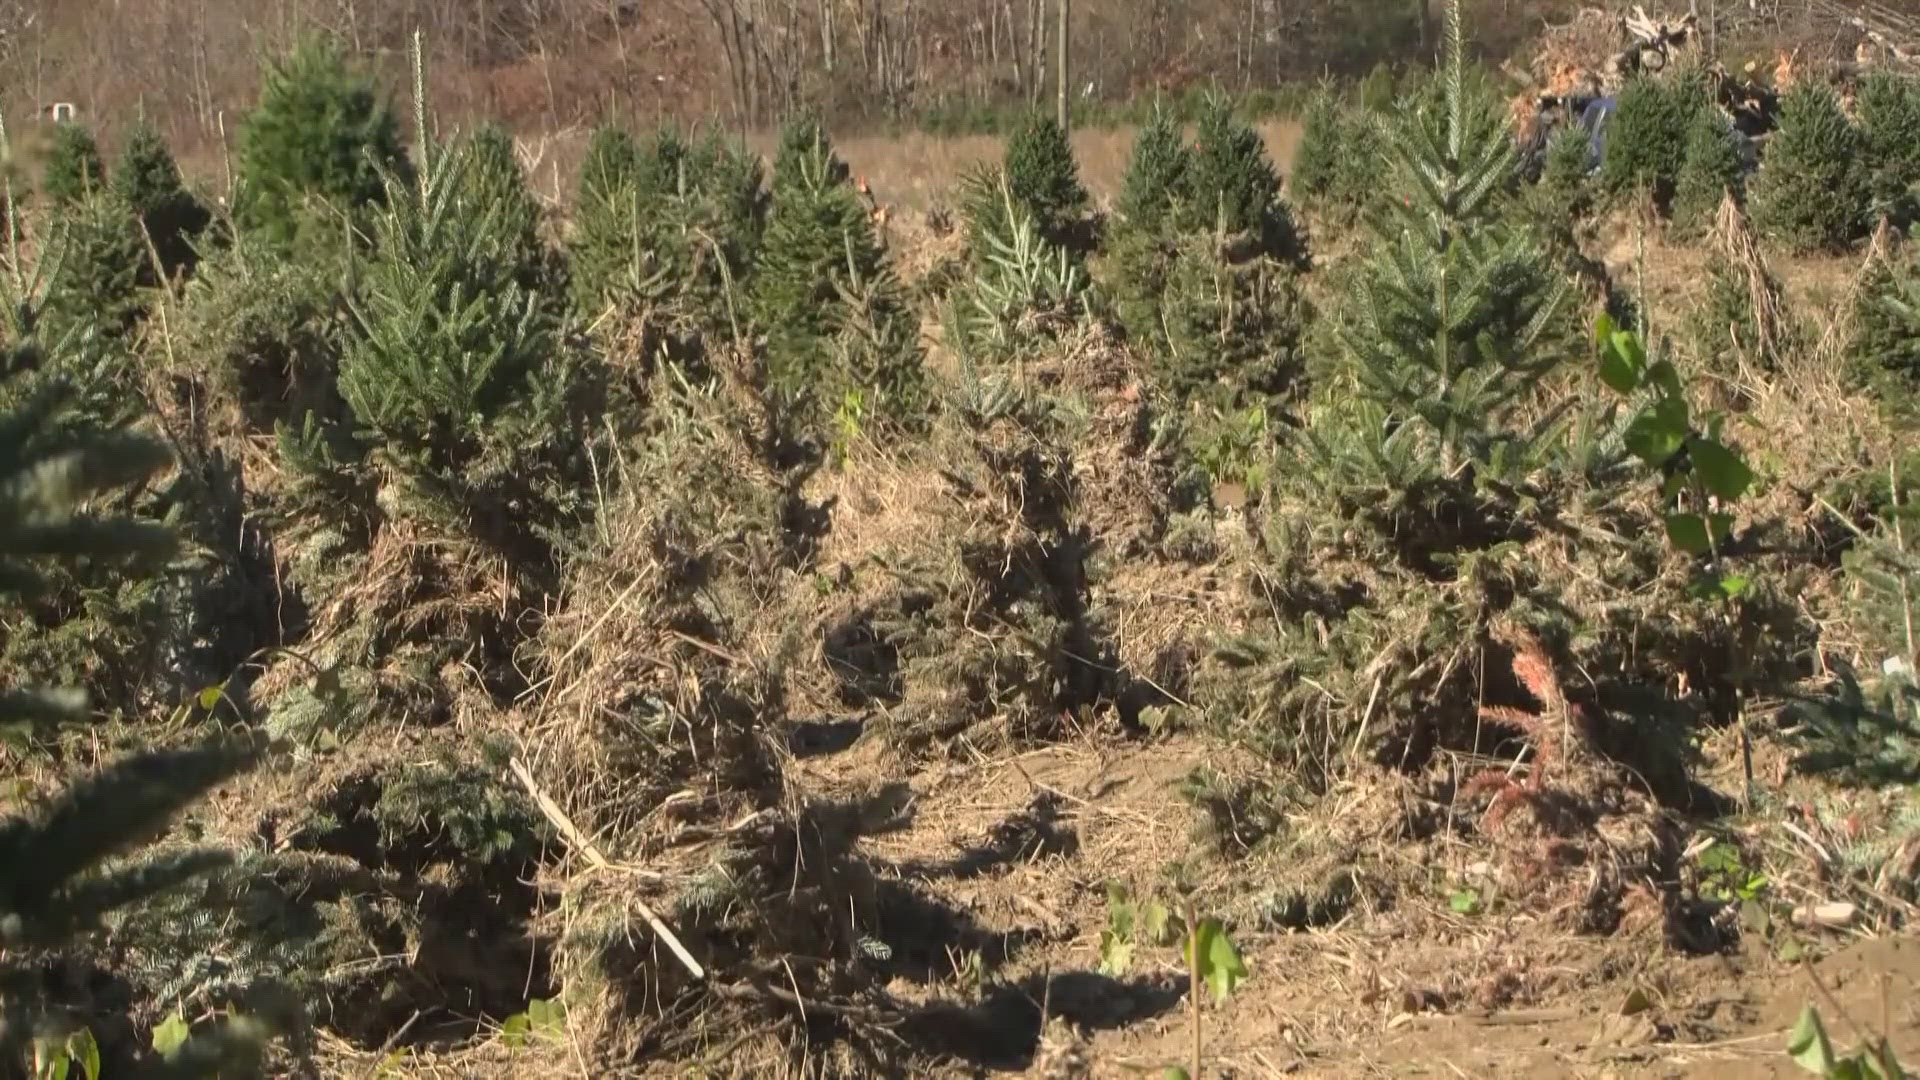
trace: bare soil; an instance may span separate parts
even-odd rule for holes
[[[1250,976],[1224,1005],[1205,1004],[1203,1036],[1209,1076],[1352,1076],[1785,1077],[1796,1073],[1784,1050],[1788,1033],[1806,1002],[1819,1001],[1836,1041],[1851,1047],[1861,1031],[1888,1031],[1907,1061],[1920,1052],[1920,941],[1834,932],[1813,942],[1811,967],[1771,956],[1763,945],[1705,957],[1683,955],[1663,944],[1657,919],[1629,920],[1612,936],[1570,933],[1530,914],[1457,914],[1438,889],[1429,898],[1402,894],[1390,910],[1358,912],[1322,929],[1241,933]],[[1177,949],[1142,950],[1124,976],[1099,975],[1109,880],[1149,889],[1195,847],[1194,813],[1176,787],[1195,767],[1229,765],[1207,741],[1182,737],[1141,747],[1090,736],[1072,743],[1003,757],[937,761],[920,766],[901,782],[907,828],[869,843],[873,853],[966,931],[927,951],[890,991],[982,1022],[954,1024],[953,1076],[1044,1072],[1061,1039],[1076,1041],[1098,1076],[1156,1075],[1164,1065],[1190,1060],[1192,1032],[1184,969]],[[855,748],[798,761],[808,783],[827,789],[862,783],[889,768],[865,739]],[[963,972],[969,950],[981,954],[984,983],[971,989]],[[1838,1017],[1809,981],[1817,977],[1844,1011]]]

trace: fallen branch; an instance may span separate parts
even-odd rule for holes
[[[605,857],[571,820],[557,803],[542,790],[523,762],[516,756],[510,762],[510,768],[533,799],[536,805],[569,844],[599,870],[626,870]],[[706,973],[701,964],[691,955],[673,932],[645,902],[636,896],[630,900],[653,931],[695,979],[705,981]]]

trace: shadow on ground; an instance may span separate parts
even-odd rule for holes
[[[896,1032],[918,1051],[984,1070],[1024,1070],[1033,1064],[1045,1018],[1059,1018],[1087,1030],[1110,1030],[1157,1017],[1177,1008],[1187,990],[1187,979],[1138,977],[1118,979],[1091,972],[1080,971],[1030,976],[1016,982],[990,985],[976,1004],[934,1003],[907,1017]]]

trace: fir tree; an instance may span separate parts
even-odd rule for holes
[[[1315,92],[1305,111],[1290,178],[1292,194],[1302,203],[1316,209],[1335,198],[1344,170],[1344,105],[1335,94],[1323,87]]]
[[[1030,216],[1043,237],[1056,244],[1066,243],[1088,208],[1089,198],[1079,179],[1078,170],[1067,134],[1050,114],[1032,113],[1010,134],[1004,154],[1004,167],[1008,183],[1017,204]]]
[[[1835,94],[1825,86],[1803,85],[1790,90],[1781,103],[1780,126],[1769,142],[1762,169],[1751,187],[1753,223],[1762,233],[1803,251],[1844,246],[1859,237],[1865,228],[1871,194],[1864,144],[1859,130],[1848,120]]]
[[[80,201],[101,190],[105,185],[105,167],[93,133],[86,126],[69,122],[56,126],[52,141],[46,153],[42,185],[42,192],[55,207],[65,207]]]
[[[1281,192],[1281,181],[1266,152],[1265,144],[1256,130],[1233,116],[1231,101],[1223,95],[1211,95],[1203,109],[1197,132],[1198,143],[1189,172],[1188,195],[1184,226],[1190,230],[1212,230],[1224,236],[1242,238],[1242,254],[1267,256],[1302,268],[1309,262],[1306,247]]]
[[[340,234],[339,214],[353,214],[386,198],[385,175],[410,173],[396,115],[368,77],[351,69],[336,45],[322,41],[307,41],[267,69],[258,103],[247,119],[240,138],[236,214],[241,225],[277,243],[290,242],[306,228],[331,236]],[[331,215],[309,205],[315,200],[331,205]]]
[[[1590,174],[1590,146],[1587,133],[1576,124],[1557,127],[1548,137],[1538,181],[1526,199],[1530,209],[1549,234],[1549,246],[1557,247],[1568,255],[1576,255],[1579,249],[1573,230],[1574,223],[1590,212],[1594,204],[1594,182]]]
[[[112,181],[114,193],[134,210],[152,244],[162,272],[169,278],[184,270],[190,270],[197,258],[195,242],[211,221],[210,211],[184,187],[175,159],[157,130],[143,122],[132,131],[115,165]],[[154,285],[151,273],[143,275],[143,284]]]
[[[598,127],[592,134],[578,173],[575,201],[576,206],[585,206],[604,201],[622,186],[632,181],[638,168],[639,154],[638,144],[628,132],[616,126]]]
[[[662,127],[641,147],[636,162],[634,177],[643,197],[652,198],[674,194],[682,190],[693,150],[679,131],[671,127]]]
[[[1183,195],[1192,161],[1192,153],[1182,140],[1179,128],[1172,118],[1156,105],[1153,115],[1137,134],[1123,182],[1118,207],[1125,227],[1142,230],[1156,230]]]
[[[142,311],[138,290],[143,278],[149,276],[152,264],[134,207],[109,189],[71,205],[61,219],[56,237],[60,271],[46,298],[43,315],[56,332],[67,330],[104,340],[119,339],[131,331]]]
[[[1710,105],[1703,85],[1690,75],[1667,78],[1640,76],[1629,81],[1619,94],[1616,109],[1607,122],[1606,150],[1600,174],[1608,186],[1616,191],[1637,187],[1650,188],[1657,203],[1665,207],[1672,197],[1686,154],[1689,132],[1696,115]]]
[[[1265,405],[1285,392],[1303,369],[1302,344],[1311,313],[1293,269],[1266,258],[1236,265],[1224,262],[1212,239],[1203,236],[1175,239],[1156,325],[1145,327],[1162,383],[1183,399],[1213,398],[1210,404],[1231,411],[1253,404]]]
[[[1849,346],[1848,361],[1854,377],[1878,394],[1886,408],[1895,415],[1920,415],[1920,277],[1911,266],[1883,260],[1875,264],[1862,283],[1856,327]]]
[[[526,284],[525,210],[513,189],[486,174],[483,144],[470,140],[447,146],[419,184],[390,177],[385,209],[374,220],[375,255],[365,264],[354,309],[356,333],[340,363],[339,390],[357,417],[430,475],[450,476],[475,452],[491,421],[534,393],[536,381],[556,349],[559,329],[556,313]]]
[[[713,133],[693,142],[663,131],[645,154],[633,145],[619,180],[590,183],[584,175],[569,242],[575,302],[584,318],[594,320],[613,307],[648,320],[674,352],[687,359],[703,350],[699,338],[731,328],[735,320],[734,293],[748,278],[755,261],[767,210],[759,162]]]
[[[1914,220],[1916,215],[1916,185],[1920,185],[1920,85],[1912,79],[1877,71],[1867,76],[1856,98],[1856,112],[1872,194],[1872,217],[1888,216],[1901,228]]]
[[[833,339],[852,315],[847,298],[887,278],[885,254],[867,212],[846,181],[846,170],[816,127],[804,123],[790,127],[775,170],[774,191],[752,287],[752,301],[757,323],[768,333],[770,380],[776,394],[808,411],[838,402],[850,389],[874,392],[874,414],[902,416],[912,394],[892,394],[893,386],[861,386],[855,373],[843,370]],[[872,316],[882,322],[911,318],[910,310],[887,303]],[[897,357],[901,372],[918,366],[917,340],[910,357]],[[917,376],[902,375],[885,380],[902,388],[917,385]],[[901,342],[903,335],[885,331],[871,337]]]
[[[950,329],[947,338],[964,359],[976,367],[1011,363],[1056,347],[1061,334],[1087,314],[1088,278],[1076,253],[1047,240],[1040,232],[1030,211],[1015,197],[1002,169],[987,168],[970,174],[964,184],[963,201],[969,225],[969,276],[948,294],[949,310],[943,322]],[[1121,237],[1140,234],[1140,230],[1127,226]]]
[[[1397,417],[1422,420],[1436,436],[1441,469],[1449,475],[1461,461],[1487,460],[1508,437],[1499,422],[1507,409],[1563,356],[1550,339],[1566,290],[1542,253],[1502,212],[1501,201],[1518,165],[1504,109],[1490,93],[1467,78],[1457,5],[1448,4],[1446,61],[1438,80],[1439,99],[1410,107],[1388,134],[1394,181],[1405,199],[1384,201],[1372,218],[1373,248],[1335,321],[1337,336],[1359,391]]]
[[[0,819],[0,1058],[20,1063],[30,1040],[61,1025],[47,1001],[38,957],[62,950],[113,912],[139,905],[230,860],[224,851],[197,850],[141,855],[138,848],[181,809],[257,760],[258,746],[252,739],[219,736],[189,748],[136,753],[81,780],[33,812]],[[128,433],[78,432],[62,422],[63,388],[49,383],[0,416],[0,592],[28,596],[44,587],[46,566],[54,560],[81,559],[139,569],[158,566],[175,550],[172,536],[162,528],[90,511],[98,496],[156,475],[169,460],[158,443]],[[7,283],[4,369],[14,371],[39,367],[46,350],[34,309],[35,287],[25,284],[15,262]],[[79,694],[12,688],[0,692],[0,727],[85,720],[86,704]],[[245,1046],[231,1028],[217,1047],[204,1042],[193,1053],[239,1060],[258,1053],[257,1041]]]
[[[802,114],[791,119],[783,125],[773,164],[771,185],[776,201],[784,188],[795,184],[811,188],[818,180],[830,186],[844,183],[851,176],[847,166],[834,152],[832,141],[818,117],[812,114]]]
[[[505,255],[515,266],[513,277],[518,286],[531,293],[558,296],[565,290],[560,266],[551,257],[540,230],[545,213],[529,188],[515,152],[512,138],[501,128],[491,123],[479,126],[463,140],[462,152],[468,157],[460,197],[481,212],[498,214],[498,239],[505,247]]]
[[[1741,155],[1737,134],[1724,116],[1715,109],[1699,109],[1689,127],[1684,160],[1676,182],[1671,215],[1672,227],[1682,236],[1700,236],[1711,228],[1722,201],[1730,194],[1738,200],[1744,195],[1745,164]]]

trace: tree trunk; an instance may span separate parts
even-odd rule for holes
[[[1057,121],[1063,132],[1071,130],[1069,43],[1070,0],[1058,0],[1057,53],[1056,67],[1057,83]]]

